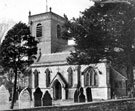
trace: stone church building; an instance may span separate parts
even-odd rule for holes
[[[32,88],[32,92],[34,92],[37,87],[39,87],[43,93],[47,90],[48,90],[54,100],[60,100],[73,99],[75,91],[78,85],[82,85],[80,86],[84,88],[84,93],[86,96],[86,90],[89,86],[90,87],[92,91],[92,95],[93,99],[104,99],[104,100],[113,98],[112,97],[114,93],[118,96],[125,96],[127,95],[126,86],[126,77],[121,74],[115,70],[111,68],[109,63],[105,62],[96,64],[82,65],[68,65],[67,62],[66,58],[70,55],[70,52],[74,50],[73,44],[69,44],[69,40],[62,39],[61,36],[62,25],[64,24],[65,20],[64,18],[54,13],[50,10],[49,12],[33,15],[32,16],[30,12],[29,14],[29,23],[32,36],[35,36],[38,41],[39,41],[38,46],[38,50],[37,59],[34,64],[31,65],[32,71],[30,87]]]

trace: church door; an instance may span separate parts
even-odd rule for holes
[[[63,98],[62,97],[62,90],[61,85],[59,81],[58,80],[55,84],[54,89],[54,95],[56,100]]]

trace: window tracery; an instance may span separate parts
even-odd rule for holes
[[[94,68],[90,67],[89,68],[85,68],[87,69],[83,72],[84,76],[84,85],[87,86],[97,86],[98,84],[98,77],[97,73]]]

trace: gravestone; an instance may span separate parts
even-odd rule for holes
[[[27,88],[23,89],[20,93],[19,98],[19,108],[30,108],[31,106],[31,101],[30,94]]]
[[[35,107],[40,106],[41,106],[41,104],[42,92],[39,87],[37,87],[35,92],[34,93],[34,105]]]
[[[79,90],[77,89],[76,88],[74,95],[74,102],[77,103],[78,101]]]
[[[48,91],[46,91],[44,95],[42,100],[43,102],[43,106],[51,106],[52,104],[52,98]]]
[[[0,88],[0,104],[5,104],[9,102],[9,98],[10,96],[9,92],[4,85],[1,85]]]
[[[9,92],[4,85],[1,85],[0,88],[0,109],[2,110],[10,108],[9,107],[9,101],[10,93]]]
[[[79,90],[79,94],[78,99],[79,102],[85,102],[85,95],[83,93],[83,89],[82,86]]]
[[[27,90],[29,91],[31,102],[32,100],[32,92],[30,87],[27,88]]]
[[[92,95],[91,88],[89,86],[86,90],[87,100],[89,102],[93,101],[92,100]]]

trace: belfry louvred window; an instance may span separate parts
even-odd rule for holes
[[[40,24],[37,24],[36,31],[36,37],[42,37],[42,24],[38,23]]]
[[[58,23],[57,28],[57,38],[60,38],[61,36],[61,27]]]

